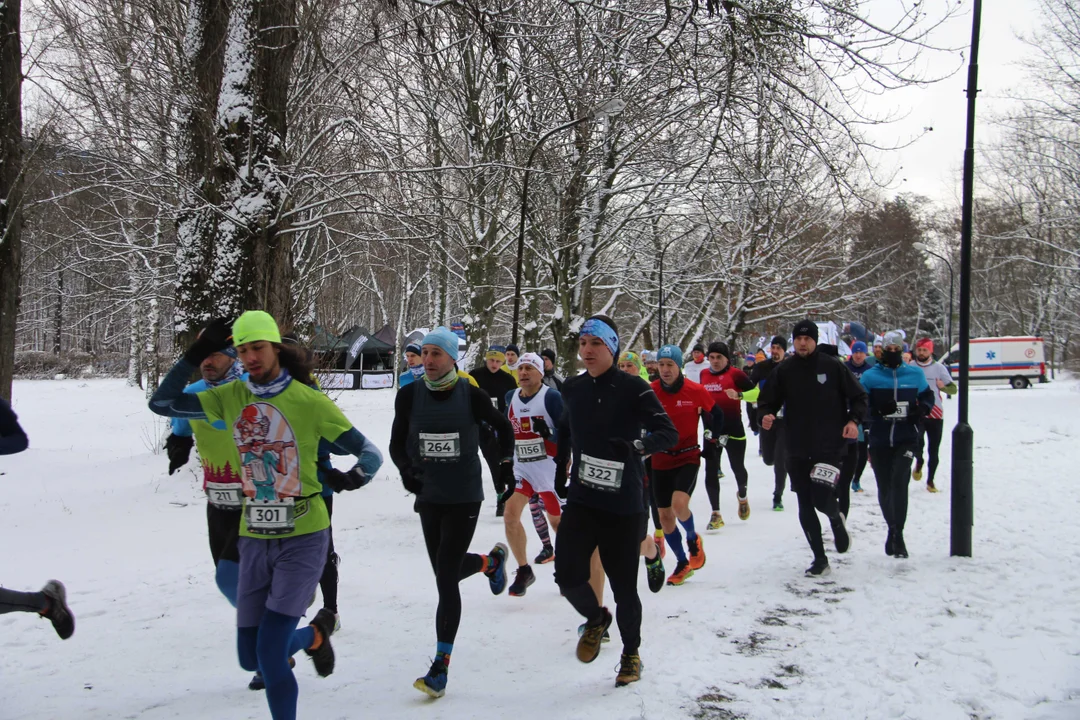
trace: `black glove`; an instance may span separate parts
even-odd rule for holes
[[[346,472],[333,468],[323,469],[321,474],[323,483],[330,487],[335,492],[342,492],[355,490],[364,486],[370,482],[370,477],[366,476],[360,468],[354,468]]]
[[[478,427],[478,438],[480,446],[483,447],[497,442],[497,436],[495,430],[486,422],[481,422]]]
[[[701,410],[700,413],[700,417],[704,428],[711,430],[713,427],[714,419],[713,415],[709,411]]]
[[[516,490],[516,486],[509,486],[499,494],[498,498],[498,502],[504,504],[515,494]]]
[[[565,500],[567,496],[567,471],[565,463],[556,462],[555,481],[555,491],[559,498]]]
[[[182,436],[174,434],[170,434],[166,441],[164,448],[169,459],[169,475],[171,475],[188,462],[191,450],[194,444],[194,439],[190,436]]]
[[[641,441],[632,441],[621,438],[609,438],[608,442],[612,448],[617,454],[630,456],[635,455],[640,455],[644,454],[643,450],[637,446]]]
[[[531,421],[532,430],[546,440],[552,436],[552,431],[545,421],[543,417],[534,417]]]
[[[877,416],[884,417],[891,415],[897,411],[898,407],[895,399],[889,399],[878,404],[874,409]]]
[[[516,487],[516,479],[512,462],[503,462],[500,467],[499,476],[497,480],[498,489],[501,495],[508,490],[512,492]]]
[[[403,485],[407,491],[418,496],[422,493],[423,487],[423,470],[411,467],[401,471]]]
[[[213,320],[202,330],[183,356],[184,360],[196,366],[200,365],[205,359],[216,352],[224,350],[232,345],[232,328],[233,320],[229,318],[218,318]]]

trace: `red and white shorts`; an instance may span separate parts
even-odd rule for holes
[[[544,491],[537,493],[528,480],[518,477],[515,492],[530,498],[534,495],[538,494],[543,505],[545,512],[552,516],[561,516],[561,503],[556,493],[552,491]]]

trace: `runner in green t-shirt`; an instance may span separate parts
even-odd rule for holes
[[[313,387],[310,367],[301,351],[283,344],[275,319],[263,311],[247,311],[233,325],[224,319],[212,322],[167,375],[149,403],[152,410],[161,415],[207,420],[216,426],[223,424],[232,435],[239,455],[244,501],[239,543],[240,569],[237,591],[238,646],[241,666],[247,670],[261,670],[266,684],[267,700],[274,718],[295,718],[298,690],[288,659],[298,650],[305,649],[322,677],[333,673],[334,655],[329,639],[334,627],[334,613],[322,609],[307,627],[295,629],[318,584],[328,551],[329,522],[317,466],[319,441],[324,439],[359,459],[349,472],[324,468],[322,478],[336,491],[357,489],[368,483],[383,461],[378,449],[354,428],[335,403]],[[232,342],[250,379],[231,383],[192,395],[182,392],[186,379],[203,359]]]

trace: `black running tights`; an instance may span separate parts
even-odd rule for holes
[[[574,503],[565,505],[556,539],[555,573],[562,592],[574,608],[589,622],[597,622],[602,616],[601,607],[589,582],[591,556],[598,547],[604,571],[610,583],[616,605],[616,618],[626,654],[636,654],[639,646],[642,609],[637,584],[640,543],[648,524],[645,514],[620,515]]]
[[[920,445],[918,449],[918,458],[922,459],[923,444],[927,452],[928,483],[933,483],[939,463],[939,450],[943,432],[943,419],[924,418],[923,423],[923,429],[920,433]]]
[[[49,602],[46,596],[41,592],[23,592],[15,591],[0,587],[0,615],[12,612],[43,612],[48,606]]]
[[[729,439],[725,448],[727,452],[730,467],[736,479],[738,495],[745,496],[747,487],[748,473],[745,467],[746,439]],[[705,456],[705,486],[713,512],[719,512],[719,498],[720,492],[719,477],[721,448],[717,445],[715,451],[706,451]]]
[[[458,585],[460,581],[483,570],[483,556],[467,552],[476,527],[481,502],[446,505],[421,502],[417,505],[429,558],[435,574],[439,599],[436,615],[437,642],[453,643],[460,623],[461,611],[461,598]]]
[[[839,468],[842,462],[840,458],[822,458],[788,457],[788,470],[791,477],[793,489],[797,496],[799,505],[799,519],[806,538],[816,558],[824,558],[825,554],[821,523],[816,513],[820,512],[832,520],[839,513],[835,489],[828,488],[812,481],[810,477],[813,466],[819,462],[824,462]]]
[[[323,599],[323,607],[336,614],[338,610],[337,604],[338,598],[338,584],[339,580],[338,567],[339,558],[335,551],[332,524],[329,531],[328,555],[320,581],[320,586]],[[333,508],[333,495],[323,497],[329,515],[332,520]]]
[[[787,481],[787,450],[785,438],[785,427],[783,419],[775,419],[770,430],[761,429],[759,436],[762,459],[767,466],[773,467],[774,473],[774,502],[782,500],[783,495]]]
[[[870,448],[870,454],[878,491],[879,504],[884,518],[889,528],[902,533],[905,525],[908,506],[908,489],[914,450],[913,445],[902,445],[895,447]]]

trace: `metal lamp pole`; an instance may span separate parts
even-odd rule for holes
[[[618,115],[625,107],[625,102],[618,98],[612,99],[593,109],[583,116],[547,131],[541,136],[531,150],[524,168],[522,184],[516,265],[512,328],[512,344],[518,344],[518,338],[521,291],[524,251],[525,225],[528,208],[528,185],[531,167],[536,154],[545,141],[557,133],[594,119]]]
[[[943,256],[931,250],[924,243],[918,242],[912,245],[917,250],[922,251],[939,259],[944,262],[948,269],[950,274],[950,285],[949,300],[947,322],[947,342],[948,346],[945,352],[951,352],[952,348],[952,322],[954,290],[954,271],[950,261]]]
[[[678,236],[666,242],[659,255],[659,275],[658,279],[659,285],[659,328],[658,337],[660,346],[665,345],[664,322],[664,261],[666,252],[671,245],[683,236]]]
[[[953,431],[952,460],[951,534],[950,555],[968,557],[972,555],[973,499],[973,432],[968,422],[969,399],[971,274],[973,221],[974,139],[978,68],[978,54],[981,19],[981,0],[974,0],[973,9],[971,49],[967,89],[967,119],[963,174],[960,270],[959,326],[960,376],[958,422]]]

